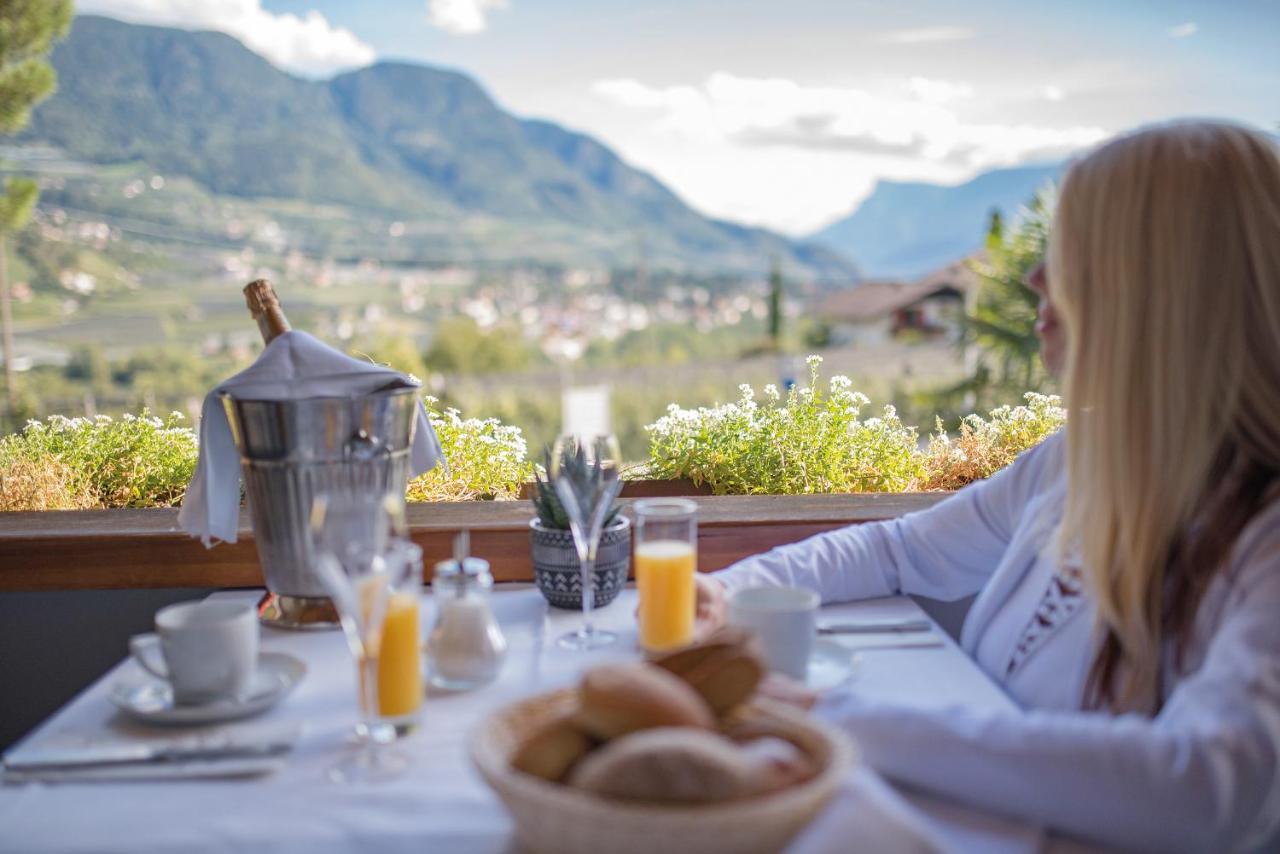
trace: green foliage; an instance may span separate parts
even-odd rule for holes
[[[522,371],[546,361],[542,353],[525,339],[519,329],[503,326],[484,331],[472,318],[463,316],[445,319],[440,324],[425,357],[426,366],[440,372],[481,374]]]
[[[770,341],[775,349],[780,348],[783,320],[782,312],[783,304],[783,281],[780,264],[776,256],[772,263],[769,280],[768,321],[768,333]]]
[[[765,387],[766,404],[758,405],[748,385],[737,402],[709,409],[683,410],[675,405],[649,429],[652,441],[647,477],[684,478],[711,484],[716,494],[777,494],[954,489],[994,472],[1062,426],[1065,416],[1057,397],[1028,392],[1025,406],[996,408],[985,418],[969,415],[954,439],[939,428],[924,451],[918,448],[916,428],[904,425],[889,406],[881,417],[859,418],[868,398],[850,390],[847,378],[833,376],[825,391],[819,387],[818,358],[810,357],[810,387],[791,391],[785,399],[773,388]],[[34,420],[21,432],[0,439],[0,510],[40,510],[116,507],[172,506],[180,502],[194,469],[198,442],[177,412],[162,420],[144,411],[140,416]],[[563,528],[568,525],[552,487],[528,460],[522,430],[495,419],[463,418],[455,408],[441,409],[428,397],[428,412],[449,464],[412,480],[406,493],[409,501],[517,499],[523,485],[536,478],[534,505],[544,526]],[[615,503],[607,522],[619,511]]]
[[[56,78],[53,70],[45,58],[54,40],[65,34],[71,22],[72,8],[71,0],[8,0],[0,6],[0,133],[14,133],[27,125],[31,108],[53,92]]]
[[[0,233],[11,233],[23,229],[29,221],[32,209],[39,195],[38,185],[31,179],[11,178],[6,181],[4,195],[0,197]]]
[[[1029,392],[1024,395],[1026,406],[1001,406],[991,411],[987,420],[975,414],[963,418],[958,437],[952,438],[944,431],[940,422],[929,443],[924,464],[925,472],[922,489],[956,489],[972,481],[985,478],[1013,462],[1017,455],[1036,444],[1062,427],[1067,417],[1058,396]]]
[[[965,319],[965,342],[977,353],[969,377],[957,385],[930,395],[932,406],[954,412],[961,407],[985,409],[1016,400],[1027,391],[1044,391],[1053,388],[1053,379],[1045,369],[1039,355],[1039,341],[1035,332],[1038,298],[1025,284],[1029,272],[1044,258],[1055,203],[1052,188],[1039,193],[1022,212],[1011,229],[998,214],[992,216],[987,237],[988,261],[973,265],[981,280],[975,304]]]
[[[861,410],[869,402],[865,395],[852,391],[847,377],[834,376],[824,392],[819,383],[820,356],[809,356],[809,387],[791,389],[784,398],[773,385],[765,386],[765,403],[757,404],[752,386],[743,385],[739,402],[688,411],[672,404],[666,415],[647,428],[651,440],[649,460],[650,475],[659,478],[687,478],[698,484],[709,483],[716,494],[787,494],[908,490],[924,473],[916,449],[916,429],[903,424],[892,407],[884,407],[883,416],[861,419]]]
[[[17,477],[46,483],[61,482],[64,490],[78,506],[105,507],[137,507],[172,506],[180,503],[196,464],[197,442],[194,432],[181,424],[184,416],[175,412],[163,420],[144,410],[139,416],[126,415],[117,420],[101,415],[93,419],[53,416],[44,421],[30,421],[23,431],[0,439],[0,483]],[[30,509],[21,495],[8,495],[7,488],[0,490],[12,504],[0,506],[0,510]]]
[[[427,376],[427,368],[421,353],[409,336],[398,336],[382,335],[374,341],[373,345],[365,351],[351,353],[358,358],[367,358],[376,363],[387,366],[421,380]]]
[[[926,450],[919,450],[916,428],[904,425],[892,407],[886,407],[882,417],[859,418],[868,397],[851,390],[848,378],[833,376],[825,392],[820,385],[818,356],[809,356],[809,387],[791,390],[785,398],[772,386],[766,386],[764,405],[756,402],[753,388],[744,384],[739,401],[712,408],[682,409],[672,404],[667,415],[648,427],[651,439],[648,475],[657,478],[687,478],[697,484],[708,483],[716,494],[793,494],[954,489],[993,473],[1060,427],[1066,418],[1058,397],[1028,393],[1026,406],[996,408],[986,418],[968,415],[957,438],[949,438],[940,423]]]
[[[545,452],[543,471],[534,471],[535,491],[531,499],[540,522],[544,528],[566,530],[570,528],[569,517],[550,480],[545,474],[552,469],[552,451],[549,447]],[[561,450],[560,469],[569,479],[583,486],[579,494],[598,494],[604,487],[600,467],[587,462],[581,447],[565,447]],[[608,527],[616,518],[621,509],[615,498],[604,519],[603,527]]]
[[[532,466],[526,456],[526,444],[519,427],[504,424],[495,418],[463,418],[458,410],[452,408],[438,409],[435,398],[426,397],[428,416],[439,440],[447,463],[410,481],[406,496],[409,501],[431,501],[481,499],[517,499],[521,486],[532,476]]]

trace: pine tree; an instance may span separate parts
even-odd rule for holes
[[[4,0],[0,5],[0,134],[14,134],[26,125],[33,107],[53,93],[57,76],[46,57],[54,41],[67,33],[72,15],[72,0]],[[8,236],[26,226],[38,195],[38,187],[32,180],[10,178],[0,199],[0,315],[8,408],[11,413],[16,409],[16,389],[14,376],[11,308],[7,266]]]
[[[769,279],[768,332],[770,345],[775,352],[780,352],[783,321],[782,314],[783,290],[783,281],[779,259],[775,256],[772,262]]]

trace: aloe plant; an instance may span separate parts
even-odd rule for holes
[[[540,523],[544,528],[566,530],[570,528],[569,518],[549,478],[544,474],[552,469],[552,453],[549,448],[544,455],[544,465],[541,471],[535,471],[535,493],[531,498]],[[588,462],[582,450],[566,447],[562,452],[561,468],[567,476],[580,484],[587,484],[591,490],[602,491],[607,487],[598,467]],[[605,529],[614,522],[621,509],[615,499],[603,521]]]

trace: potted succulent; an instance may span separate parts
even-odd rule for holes
[[[535,484],[531,497],[537,516],[530,521],[532,560],[537,587],[552,606],[569,609],[582,609],[582,586],[581,567],[570,528],[569,518],[551,482],[541,473],[535,471]],[[593,575],[594,607],[607,606],[625,585],[629,574],[631,545],[631,527],[629,519],[621,513],[615,498],[607,513],[601,533]],[[566,450],[560,464],[568,468],[589,466],[581,456]],[[580,475],[589,478],[589,471]]]

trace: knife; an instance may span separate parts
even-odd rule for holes
[[[859,622],[837,623],[830,623],[819,625],[817,629],[818,634],[826,635],[835,634],[911,633],[932,631],[932,624],[926,619],[908,619],[904,620],[876,620]]]
[[[3,765],[6,771],[20,772],[50,769],[81,769],[93,767],[152,764],[160,765],[187,762],[210,762],[228,759],[249,759],[276,756],[291,749],[300,732],[300,726],[295,723],[282,726],[262,727],[239,733],[222,733],[162,741],[134,742],[90,736],[83,739],[72,737],[52,739],[45,743],[19,747],[4,756]]]

